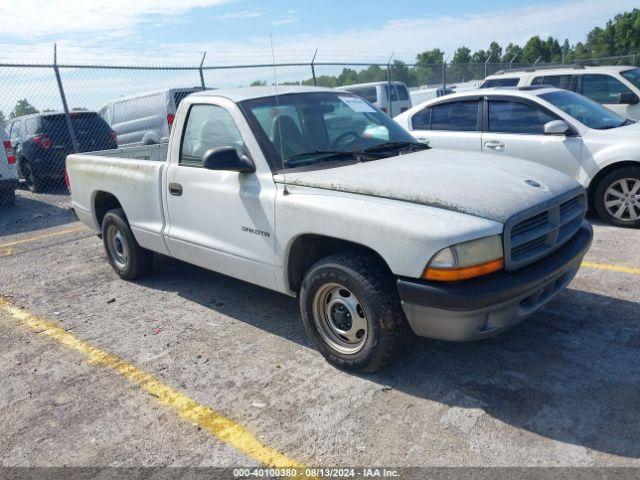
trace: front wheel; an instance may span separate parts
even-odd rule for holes
[[[306,274],[300,292],[300,308],[305,329],[327,361],[339,368],[353,371],[372,372],[387,364],[398,352],[407,329],[393,277],[375,256],[359,253],[342,253],[330,256],[317,262]]]
[[[594,194],[594,203],[599,216],[605,221],[611,224],[624,227],[640,227],[640,167],[632,166],[617,169],[605,176],[596,187]]]
[[[130,228],[123,209],[114,209],[105,214],[102,224],[102,237],[108,261],[112,267],[120,277],[126,280],[131,280],[145,276],[151,271],[153,258],[152,252],[141,247],[137,242]]]

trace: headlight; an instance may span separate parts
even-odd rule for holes
[[[472,278],[494,272],[502,269],[504,265],[501,236],[495,235],[447,247],[435,254],[429,262],[423,273],[423,278],[428,280],[445,281],[454,281]]]

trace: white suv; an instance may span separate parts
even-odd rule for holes
[[[518,157],[555,168],[575,178],[588,189],[591,203],[603,220],[615,225],[633,227],[640,227],[640,123],[622,117],[581,95],[562,89],[546,87],[523,87],[519,88],[492,88],[450,95],[422,103],[394,119],[421,142],[427,142],[433,147],[454,150],[477,151],[503,154],[507,163],[511,157]],[[483,180],[478,178],[478,188],[482,188]]]
[[[632,66],[592,66],[572,65],[565,67],[542,67],[517,70],[504,70],[487,77],[479,88],[540,85],[549,85],[577,92],[607,107],[625,118],[640,119],[640,69]]]
[[[1,123],[0,124],[0,140],[2,143],[0,150],[0,207],[8,206],[13,204],[15,199],[15,190],[18,186],[18,176],[15,157],[10,140]]]

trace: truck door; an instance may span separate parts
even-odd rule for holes
[[[253,138],[249,127],[235,104],[230,101],[228,105],[192,104],[188,110],[182,132],[174,132],[171,142],[170,162],[163,185],[168,218],[165,233],[168,248],[173,256],[193,264],[270,288],[275,286],[274,251],[274,200],[276,191],[271,172]],[[239,154],[256,160],[256,173],[244,173],[202,168],[202,156],[209,148],[236,147]],[[253,145],[253,151],[248,148],[247,144]]]

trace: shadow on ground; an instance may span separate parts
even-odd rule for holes
[[[65,188],[52,189],[42,194],[37,194],[20,190],[16,191],[16,198],[15,205],[0,209],[0,237],[24,233],[62,225],[74,222],[76,218],[70,210],[70,198]]]
[[[403,355],[391,366],[366,378],[416,397],[440,402],[447,405],[482,409],[488,414],[510,425],[556,440],[626,457],[640,458],[640,336],[637,321],[640,304],[576,290],[568,290],[526,322],[501,335],[479,342],[456,344],[413,337],[407,343]],[[296,300],[255,286],[164,257],[159,257],[155,274],[141,283],[151,288],[178,293],[182,297],[308,348],[312,348],[299,319]]]

